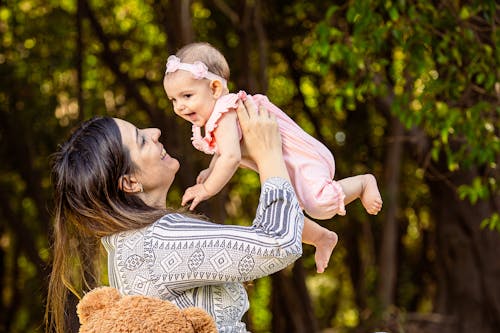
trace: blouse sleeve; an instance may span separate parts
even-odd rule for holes
[[[250,227],[229,225],[220,225],[187,217],[181,214],[170,214],[165,216],[145,233],[145,253],[152,279],[160,294],[173,294],[202,285],[249,281],[279,271],[292,263],[302,255],[301,241],[304,218],[293,189],[289,182],[280,178],[269,178],[263,186],[255,219]]]

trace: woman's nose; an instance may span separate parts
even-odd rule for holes
[[[152,141],[156,143],[157,142],[159,141],[159,137],[161,136],[161,130],[157,128],[151,128],[150,131],[150,136]]]
[[[159,139],[161,135],[161,130],[157,128],[155,128],[153,133],[153,137],[152,135],[154,141],[157,142],[158,142]]]

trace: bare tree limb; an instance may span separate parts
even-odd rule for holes
[[[231,22],[234,27],[237,27],[240,23],[240,18],[237,13],[230,8],[226,3],[225,1],[221,0],[213,0],[214,5],[223,13],[226,15]]]

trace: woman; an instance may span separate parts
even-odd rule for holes
[[[56,154],[53,169],[56,205],[53,271],[50,280],[47,313],[48,328],[64,333],[64,309],[68,290],[78,295],[92,288],[99,282],[97,249],[101,240],[107,250],[109,283],[123,294],[143,294],[170,300],[181,307],[194,306],[202,307],[213,316],[220,332],[248,332],[241,320],[249,305],[247,295],[242,283],[281,270],[301,256],[301,237],[304,218],[290,183],[283,157],[276,119],[265,110],[257,111],[249,101],[237,109],[248,154],[257,162],[262,188],[260,200],[255,219],[250,227],[219,225],[179,212],[167,209],[165,199],[179,166],[178,161],[169,156],[158,140],[161,134],[158,129],[139,129],[124,120],[108,118],[95,118],[82,124]]]

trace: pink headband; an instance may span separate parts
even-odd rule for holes
[[[166,65],[166,70],[165,74],[175,72],[180,69],[180,70],[184,70],[192,73],[195,78],[198,79],[206,78],[210,80],[219,80],[227,88],[227,81],[220,76],[208,71],[208,67],[204,63],[200,61],[196,61],[192,64],[186,63],[181,62],[179,57],[172,55],[168,57]]]

